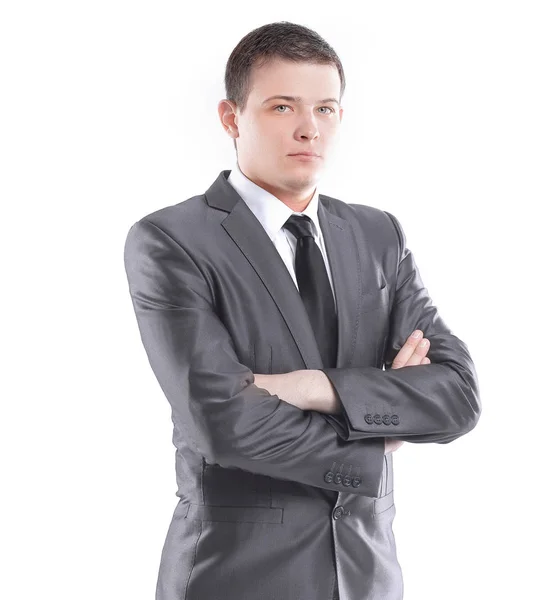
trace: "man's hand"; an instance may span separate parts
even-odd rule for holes
[[[429,340],[423,338],[423,332],[420,330],[415,330],[407,340],[396,356],[392,364],[392,369],[396,369],[408,366],[412,366],[422,364],[430,364],[430,360],[426,355],[429,348]],[[385,438],[385,454],[397,450],[404,442],[393,438]],[[425,342],[425,345],[421,345],[421,342]]]
[[[430,342],[427,338],[423,339],[423,332],[420,330],[415,330],[407,340],[396,356],[392,363],[392,369],[401,368],[407,366],[412,366],[422,364],[430,364],[430,360],[426,355],[428,351]]]

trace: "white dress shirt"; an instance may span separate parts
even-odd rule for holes
[[[313,222],[310,226],[312,231],[315,226],[314,238],[321,251],[328,275],[335,302],[335,293],[323,237],[317,213],[318,209],[319,196],[317,188],[312,198],[303,212],[295,212],[275,196],[252,181],[244,175],[236,161],[227,180],[244,201],[262,225],[281,257],[298,289],[298,285],[294,267],[297,240],[290,230],[282,228],[292,214],[309,216]]]

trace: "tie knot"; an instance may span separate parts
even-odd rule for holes
[[[295,215],[291,215],[283,226],[283,227],[291,232],[297,239],[308,236],[314,237],[310,227],[312,221],[310,217],[306,215]]]

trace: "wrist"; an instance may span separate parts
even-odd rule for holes
[[[321,382],[320,377],[320,373],[318,370],[310,369],[301,371],[302,375],[299,384],[299,390],[305,410],[313,410],[318,411],[320,406],[321,400],[320,386]]]
[[[314,371],[316,379],[314,385],[317,395],[314,400],[317,406],[318,407],[312,410],[317,410],[322,413],[333,414],[340,414],[342,411],[342,405],[336,390],[331,381],[321,368]]]

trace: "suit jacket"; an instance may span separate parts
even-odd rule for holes
[[[384,439],[392,437],[414,443],[449,443],[473,429],[481,413],[477,375],[466,345],[449,330],[427,293],[398,219],[386,211],[360,204],[349,204],[321,193],[318,211],[337,297],[338,345],[336,368],[324,368],[303,302],[279,254],[256,217],[226,179],[231,171],[222,171],[205,193],[149,214],[131,226],[125,244],[125,269],[141,338],[151,367],[172,409],[178,499],[163,547],[156,589],[156,600],[330,600],[338,595],[341,600],[402,600],[403,584],[392,527],[395,514],[392,454],[384,455]],[[344,413],[333,415],[299,409],[254,384],[254,373],[278,374],[303,369],[322,369],[339,393]],[[431,341],[429,365],[389,369],[396,354],[416,327]]]

